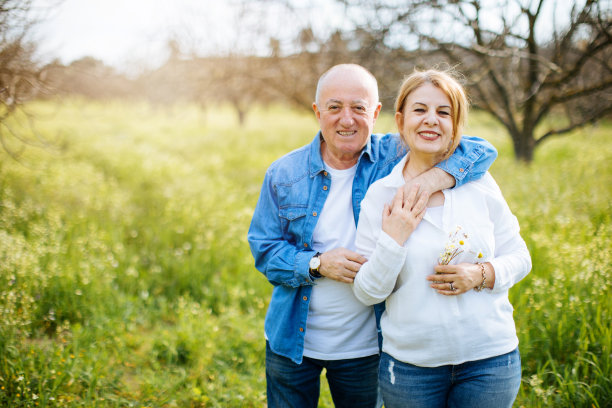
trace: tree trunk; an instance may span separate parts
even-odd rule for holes
[[[515,157],[518,161],[524,162],[528,164],[532,162],[535,148],[535,141],[532,134],[528,132],[524,132],[520,133],[512,133],[513,147],[514,147]]]
[[[236,106],[236,110],[240,127],[243,127],[246,119],[246,109]]]

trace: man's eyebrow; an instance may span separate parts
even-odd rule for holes
[[[343,104],[344,102],[340,100],[336,99],[330,99],[325,102],[327,104]],[[350,104],[366,104],[367,106],[368,102],[365,100],[360,99],[351,101],[350,100]]]

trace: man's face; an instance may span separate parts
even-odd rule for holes
[[[334,72],[329,73],[320,89],[318,104],[314,103],[313,108],[320,125],[325,144],[322,148],[323,159],[332,167],[339,162],[346,163],[352,161],[356,162],[362,149],[366,144],[373,130],[374,125],[380,111],[381,106],[376,99],[372,81],[363,73],[355,70],[341,69]]]

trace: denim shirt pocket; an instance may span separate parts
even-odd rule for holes
[[[308,197],[303,192],[309,189],[298,188],[300,183],[286,185],[276,185],[279,208],[279,215],[285,239],[294,244],[300,244],[301,239],[304,235],[306,218],[308,207],[307,201]]]
[[[279,215],[281,220],[282,228],[285,234],[287,234],[286,238],[293,243],[298,243],[304,232],[304,225],[306,218],[307,208],[306,206],[292,205],[294,206],[279,207]]]

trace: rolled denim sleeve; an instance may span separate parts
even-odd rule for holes
[[[247,237],[255,263],[256,268],[265,275],[269,282],[275,285],[282,285],[294,288],[305,285],[312,285],[313,281],[308,273],[310,260],[315,253],[314,251],[298,248],[295,243],[289,242],[285,237],[279,215],[279,209],[271,176],[268,171],[264,180],[259,199],[254,212]]]
[[[497,157],[497,150],[490,143],[483,139],[478,137],[463,135],[460,143],[451,157],[435,166],[445,171],[454,177],[456,181],[455,187],[459,186],[470,181],[480,179],[488,170]]]

